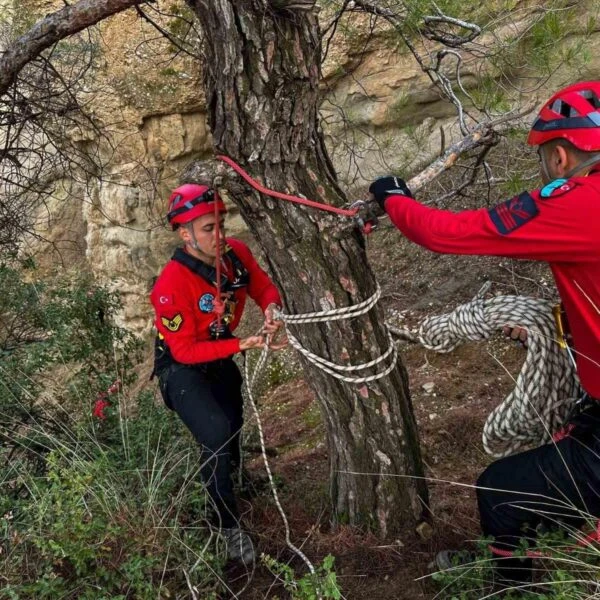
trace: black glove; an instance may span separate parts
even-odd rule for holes
[[[374,197],[380,207],[384,210],[385,201],[389,195],[397,194],[413,198],[412,194],[410,190],[407,186],[404,180],[399,177],[393,176],[385,176],[374,181],[369,187],[369,191]]]

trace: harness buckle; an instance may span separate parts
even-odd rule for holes
[[[210,334],[212,340],[228,339],[232,337],[232,335],[228,325],[223,321],[219,324],[218,320],[214,320],[209,326],[209,330]]]
[[[566,338],[565,325],[563,319],[563,315],[562,308],[561,304],[557,304],[553,306],[553,314],[555,321],[557,333],[557,341],[559,345],[562,349],[568,349],[568,343]]]

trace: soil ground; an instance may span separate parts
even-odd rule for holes
[[[345,599],[396,600],[445,598],[431,578],[428,565],[438,549],[462,547],[480,534],[473,485],[479,473],[493,460],[482,450],[481,433],[485,418],[509,391],[526,353],[499,333],[488,340],[464,345],[449,354],[438,354],[408,343],[401,344],[401,355],[409,375],[411,394],[419,427],[431,498],[434,531],[428,540],[422,540],[409,527],[399,539],[383,540],[346,526],[334,528],[330,522],[327,452],[318,406],[301,373],[294,372],[292,355],[277,363],[287,365],[287,371],[270,371],[271,383],[284,382],[274,386],[261,398],[261,416],[268,446],[278,452],[269,462],[277,478],[282,503],[290,524],[291,538],[316,565],[328,554],[335,555],[335,570]],[[383,290],[383,301],[391,323],[414,326],[428,315],[445,313],[474,297],[485,281],[493,281],[492,293],[542,295],[552,295],[551,277],[545,266],[496,258],[439,256],[408,243],[397,231],[386,225],[369,239],[369,257]],[[259,552],[290,564],[300,576],[306,569],[286,547],[284,527],[268,490],[244,505],[245,521],[256,537]],[[280,580],[263,565],[250,574],[233,566],[226,573],[232,594],[244,599],[289,598]],[[261,457],[251,456],[247,466],[254,476],[264,475]]]

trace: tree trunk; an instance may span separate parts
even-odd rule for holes
[[[210,123],[217,152],[231,156],[268,187],[339,205],[345,201],[324,144],[318,116],[321,53],[318,22],[310,1],[290,0],[186,0],[201,20],[206,40],[205,84]],[[318,397],[327,429],[333,509],[336,521],[370,527],[384,536],[394,535],[421,518],[427,499],[417,431],[408,391],[406,370],[399,364],[388,376],[366,385],[342,383],[304,361],[306,379]],[[261,196],[242,185],[228,187],[245,220],[264,251],[275,280],[282,292],[286,313],[303,313],[355,304],[371,296],[377,287],[365,253],[364,241],[351,220]],[[359,364],[382,355],[389,346],[382,310],[377,306],[363,317],[320,324],[298,325],[293,332],[309,350],[339,364]]]

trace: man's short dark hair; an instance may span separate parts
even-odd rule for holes
[[[585,160],[592,154],[597,152],[587,152],[582,150],[578,148],[568,140],[564,138],[555,138],[541,145],[545,150],[549,153],[553,151],[557,146],[561,146],[574,155],[577,159],[581,161]]]

